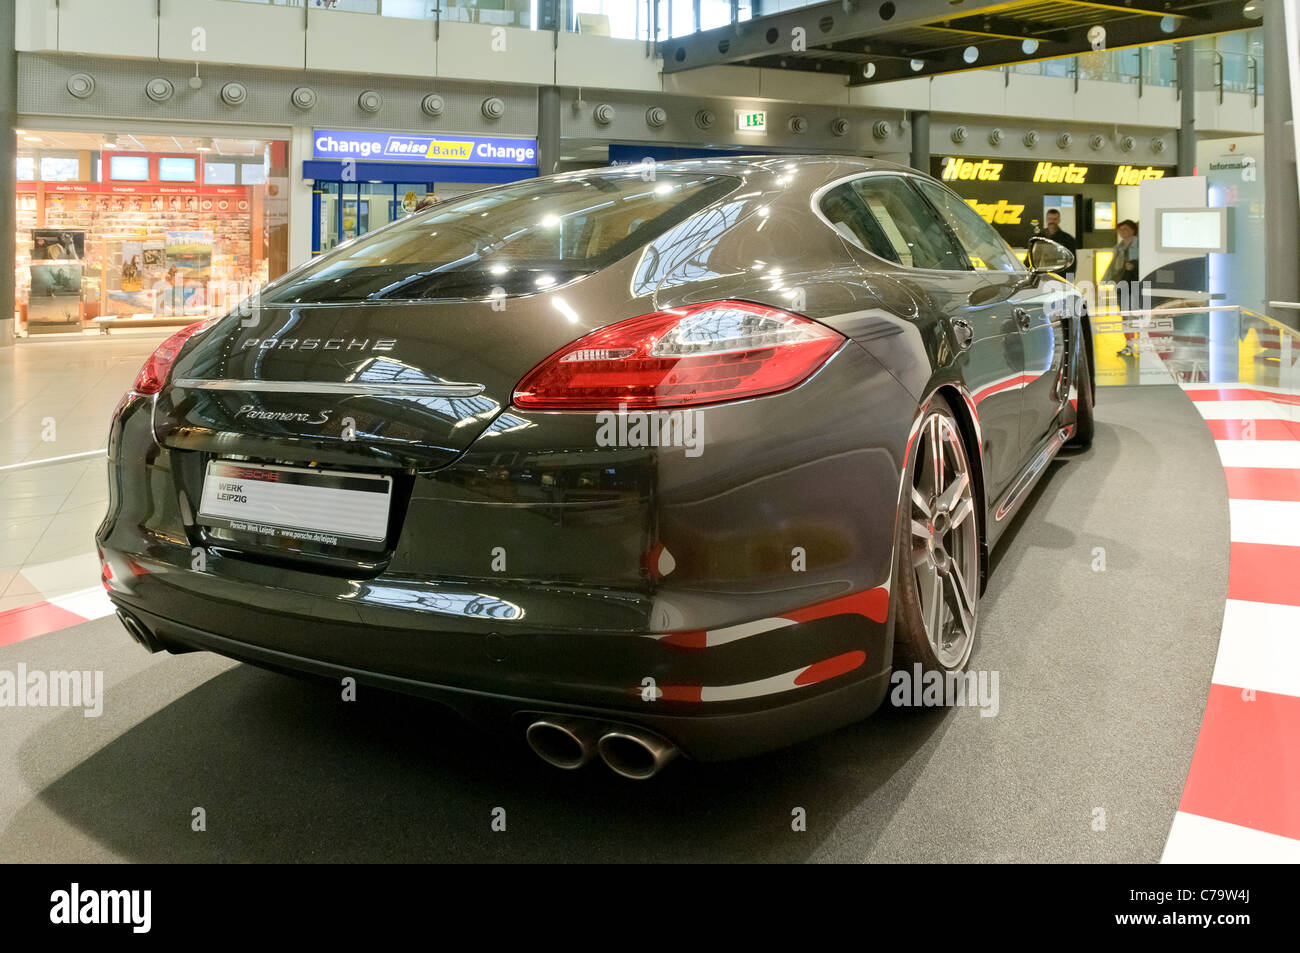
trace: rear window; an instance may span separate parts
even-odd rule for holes
[[[484,297],[495,294],[518,295],[541,291],[607,267],[734,190],[740,181],[730,176],[658,170],[653,181],[645,181],[639,169],[576,175],[557,180],[529,180],[449,201],[361,239],[322,258],[264,293],[263,300],[272,303],[302,303]]]

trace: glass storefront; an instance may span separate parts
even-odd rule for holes
[[[413,211],[417,203],[426,196],[435,194],[432,185],[427,183],[383,182],[350,183],[338,182],[318,182],[315,189],[319,197],[318,213],[319,218],[320,252],[328,251],[340,243],[380,227]]]
[[[182,323],[224,312],[248,294],[288,270],[288,143],[282,140],[206,136],[54,131],[35,128],[18,131],[16,301],[19,335],[100,330]]]

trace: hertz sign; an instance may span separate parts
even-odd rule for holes
[[[1000,181],[1004,163],[987,160],[968,160],[955,157],[945,157],[942,161],[941,178],[946,181]]]
[[[1001,199],[995,203],[983,203],[973,199],[966,199],[967,203],[987,222],[994,225],[1021,225],[1025,205],[1010,203],[1005,199]]]
[[[948,156],[937,161],[938,169],[931,169],[941,179],[948,182],[1030,182],[1040,184],[1064,184],[1073,185],[1094,184],[1139,185],[1143,180],[1164,178],[1167,169],[1151,166],[1111,165],[1090,165],[1071,162],[1062,163],[1050,161],[975,159]]]

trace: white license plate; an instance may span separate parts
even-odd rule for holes
[[[377,550],[384,549],[392,487],[392,477],[278,466],[249,465],[231,461],[214,460],[207,467],[198,517],[199,523],[276,539]]]

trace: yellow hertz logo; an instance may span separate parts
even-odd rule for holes
[[[1042,161],[1037,164],[1031,181],[1036,182],[1084,184],[1089,167],[1070,163],[1063,166],[1052,162]]]
[[[966,199],[967,203],[989,224],[1004,225],[1016,225],[1021,224],[1022,216],[1025,206],[1009,203],[1004,199],[999,201],[995,204],[980,203],[973,199]]]
[[[430,143],[425,157],[430,159],[453,160],[467,160],[472,157],[473,141],[442,141],[434,139]]]
[[[1143,180],[1163,178],[1165,171],[1149,166],[1144,169],[1122,164],[1117,170],[1114,180],[1114,185],[1139,185]]]
[[[941,178],[946,181],[971,181],[975,180],[986,181],[1000,181],[1003,163],[995,162],[988,160],[973,161],[952,157],[945,157],[942,162],[942,173]]]

